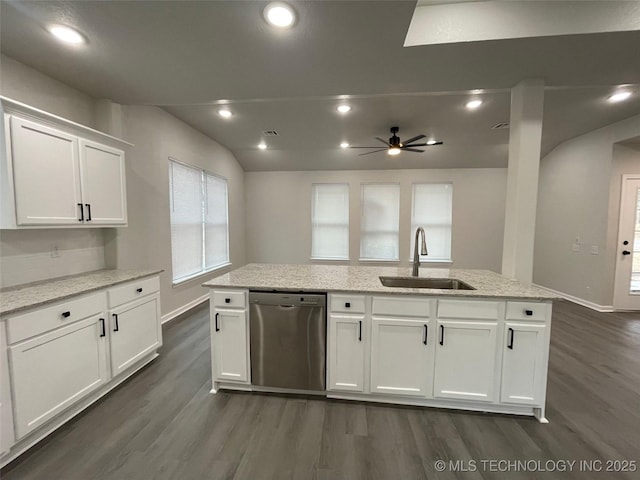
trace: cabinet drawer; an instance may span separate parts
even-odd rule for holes
[[[213,304],[215,307],[230,308],[246,308],[247,304],[247,298],[246,291],[240,290],[214,290],[212,294]]]
[[[438,300],[438,310],[437,314],[438,318],[467,319],[477,319],[481,320],[488,319],[496,320],[500,318],[501,308],[504,313],[504,303],[499,302],[487,301],[457,300]]]
[[[507,320],[545,321],[547,316],[547,305],[543,303],[529,302],[507,302],[506,317]]]
[[[71,300],[60,302],[48,307],[30,311],[31,312],[7,318],[7,329],[8,343],[13,344],[23,340],[78,321],[99,313],[106,311],[106,299],[104,291]]]
[[[330,312],[353,313],[365,313],[365,297],[357,295],[336,295],[332,294],[330,297]]]
[[[373,297],[372,312],[375,315],[383,315],[402,316],[419,317],[425,318],[431,316],[431,300],[427,298],[405,297],[396,296],[392,297]]]
[[[123,285],[111,288],[108,291],[109,303],[109,308],[113,308],[151,293],[157,292],[160,288],[158,276],[141,279],[135,281],[129,282]]]

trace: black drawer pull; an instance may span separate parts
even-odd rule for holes
[[[511,328],[508,329],[509,337],[508,343],[506,348],[513,349],[514,337],[514,330]]]
[[[140,287],[141,288],[137,288],[136,291],[138,293],[142,293],[143,289]]]
[[[215,331],[217,332],[221,331],[220,330],[218,322],[219,313],[216,313],[215,316]]]
[[[225,303],[227,304],[231,303],[231,298],[225,298]]]
[[[113,331],[115,332],[119,331],[118,316],[117,314],[112,314],[112,315],[114,319],[114,327]]]
[[[428,336],[428,325],[426,324],[424,324],[424,328],[425,330],[423,343],[426,347],[427,344]]]
[[[350,302],[346,302],[345,304],[345,308],[350,308],[351,306]]]
[[[106,335],[105,319],[104,318],[100,318],[99,320],[101,323],[101,334],[98,336],[102,337],[105,337]]]
[[[358,339],[361,343],[362,339],[362,321],[359,321],[359,334]]]
[[[61,316],[64,318],[66,318],[70,317],[71,313],[70,311],[64,311],[66,312],[62,312]]]
[[[524,312],[526,316],[531,316],[533,315],[533,311],[528,309],[527,308]]]
[[[83,204],[81,203],[76,204],[78,205],[80,212],[80,217],[78,220],[79,222],[83,222],[84,220],[84,215]]]
[[[439,343],[442,347],[444,344],[444,326],[442,325],[440,325],[440,339]]]
[[[87,221],[91,221],[92,220],[91,215],[91,205],[89,204],[85,204],[85,205],[87,208]]]

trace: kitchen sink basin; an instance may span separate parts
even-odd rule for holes
[[[379,276],[380,280],[383,286],[390,287],[413,288],[436,289],[470,290],[475,290],[475,288],[464,282],[458,279],[444,278],[407,277],[383,276]]]

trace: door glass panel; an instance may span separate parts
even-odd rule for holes
[[[630,292],[634,294],[640,294],[640,188],[638,188],[636,194],[636,210],[634,228],[633,253],[632,264],[632,269],[630,287]]]

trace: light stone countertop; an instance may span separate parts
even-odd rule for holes
[[[115,285],[161,273],[164,270],[124,270],[106,269],[96,271],[25,284],[0,289],[0,316],[12,314],[86,293],[110,287]]]
[[[349,292],[369,294],[392,294],[434,296],[506,298],[518,299],[547,300],[558,299],[558,296],[539,288],[522,284],[518,281],[487,270],[450,269],[420,267],[420,277],[444,278],[453,278],[461,280],[472,286],[476,290],[456,290],[386,287],[381,284],[378,276],[396,276],[407,277],[411,276],[411,268],[405,267],[341,266],[325,265],[264,264],[249,264],[208,281],[202,286],[214,288],[219,287],[245,288],[253,290],[268,290],[325,292]]]

